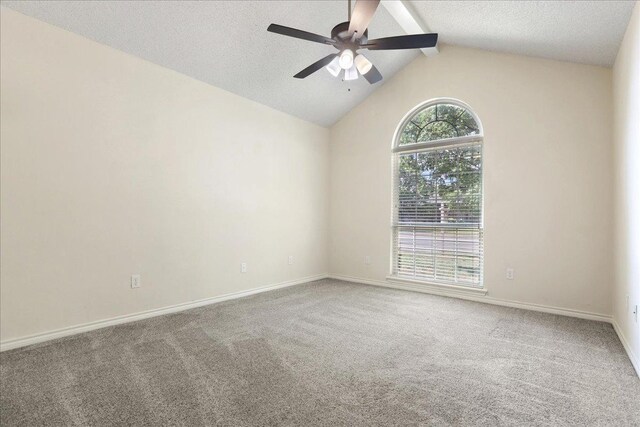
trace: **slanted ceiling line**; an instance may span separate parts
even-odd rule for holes
[[[407,2],[403,0],[382,0],[381,3],[389,13],[398,23],[407,34],[432,33],[426,24],[427,23],[422,22],[418,16]],[[434,48],[427,48],[419,49],[427,56],[432,56],[439,53],[437,44]]]

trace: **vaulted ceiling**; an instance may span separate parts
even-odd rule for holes
[[[604,66],[612,66],[633,10],[634,1],[513,1],[417,1],[411,2],[421,18],[429,24],[430,29],[441,34],[440,41],[444,43],[509,53]]]
[[[328,36],[333,25],[347,20],[347,0],[334,1],[222,1],[200,2],[170,1],[1,1],[2,5],[112,47],[317,124],[329,127],[385,82],[370,86],[362,77],[354,82],[343,82],[322,70],[303,80],[291,78],[294,74],[332,51],[333,47],[280,36],[265,31],[272,22]],[[635,3],[627,1],[580,2],[564,1],[536,2],[494,1],[485,2],[467,1],[428,2],[412,1],[409,6],[430,30],[439,33],[441,42],[498,51],[607,66],[613,62]],[[387,80],[421,53],[417,51],[369,51],[365,54],[376,66]],[[400,26],[383,7],[379,7],[369,30],[371,38],[405,34]]]

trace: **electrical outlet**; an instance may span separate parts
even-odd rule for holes
[[[365,256],[364,258],[364,262],[366,265],[370,265],[371,263],[371,257],[369,256]]]
[[[131,288],[133,289],[142,287],[141,286],[141,276],[139,275],[132,275],[131,278]]]
[[[509,280],[513,280],[514,278],[514,269],[512,268],[507,268],[506,271],[506,278]]]
[[[289,255],[288,258],[288,265],[293,265],[294,263],[294,259],[293,255]]]
[[[246,273],[247,271],[247,263],[241,263],[241,273]]]

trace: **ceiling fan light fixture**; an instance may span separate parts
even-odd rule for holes
[[[350,69],[353,65],[354,60],[354,56],[353,51],[349,49],[346,49],[340,54],[339,59],[339,64],[342,69],[346,70]]]
[[[368,59],[361,54],[359,54],[355,57],[354,61],[355,65],[360,73],[363,75],[367,73],[371,70],[373,65],[372,64]]]
[[[358,77],[358,71],[355,65],[352,65],[352,67],[348,69],[345,70],[344,80],[347,81],[356,80]]]
[[[339,58],[337,55],[326,67],[326,68],[330,73],[332,75],[336,77],[338,76],[342,69],[340,66],[339,62]]]
[[[328,37],[298,29],[272,23],[268,26],[267,31],[273,33],[334,47],[338,52],[327,55],[297,73],[293,77],[299,79],[304,79],[323,68],[327,69],[333,76],[337,77],[345,70],[344,80],[354,80],[358,78],[358,74],[362,74],[369,84],[374,84],[382,80],[382,76],[378,70],[368,59],[357,53],[361,49],[386,51],[387,50],[418,49],[431,48],[437,46],[438,34],[434,33],[424,34],[412,34],[374,39],[369,38],[368,28],[371,21],[381,0],[355,0],[355,5],[351,7],[352,0],[348,0],[348,21],[336,24]]]

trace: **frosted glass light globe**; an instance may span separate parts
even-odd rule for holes
[[[349,49],[345,49],[340,55],[339,60],[339,64],[342,69],[348,69],[352,67],[354,60],[354,56],[353,52]]]

